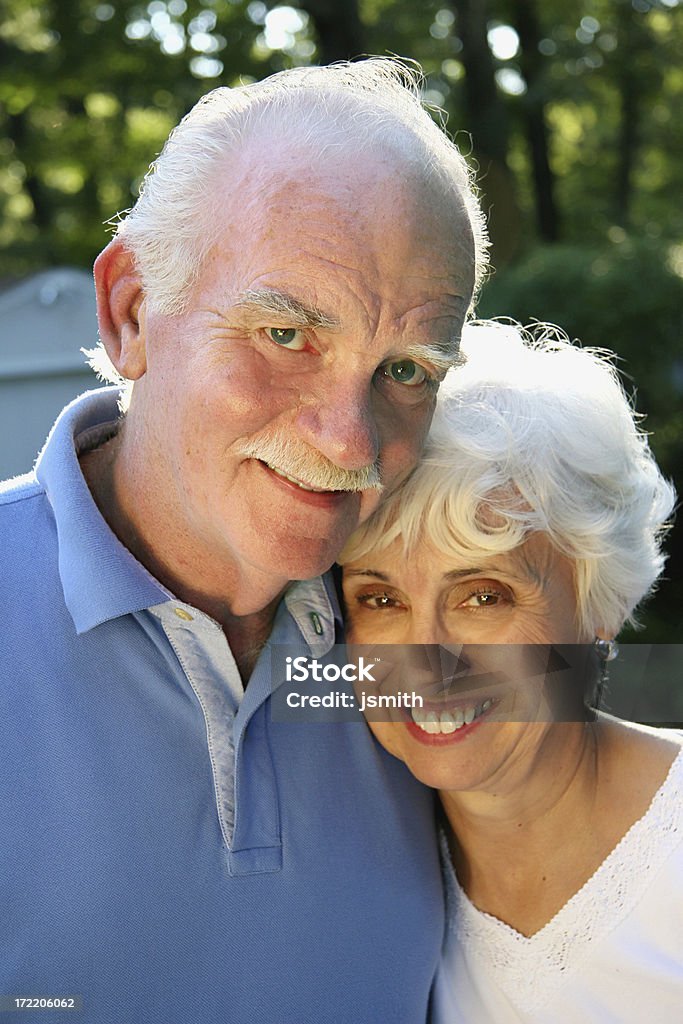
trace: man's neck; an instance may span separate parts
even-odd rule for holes
[[[143,488],[127,487],[120,463],[119,438],[115,437],[102,446],[82,455],[80,461],[82,472],[100,512],[119,539],[145,568],[174,596],[211,616],[223,629],[244,682],[248,681],[259,654],[270,634],[277,607],[288,581],[238,564],[233,560],[220,560],[215,550],[207,550],[188,536],[182,524],[165,521],[164,510],[148,505]]]

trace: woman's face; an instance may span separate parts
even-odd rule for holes
[[[549,646],[586,644],[576,627],[577,607],[571,561],[557,552],[544,534],[535,534],[512,552],[468,560],[451,557],[423,543],[406,561],[399,541],[384,550],[343,566],[348,642],[360,645],[392,644],[419,645],[382,660],[398,666],[381,680],[382,666],[376,674],[380,692],[414,691],[423,695],[423,708],[395,708],[367,715],[376,738],[423,782],[441,789],[474,789],[494,787],[509,760],[540,745],[553,717],[548,700],[558,663]],[[434,649],[422,645],[442,645],[452,655],[447,683],[423,671]]]

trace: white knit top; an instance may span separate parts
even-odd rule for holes
[[[434,993],[433,1024],[648,1024],[683,1024],[683,748],[644,816],[633,825],[580,890],[563,907],[546,926],[527,938],[506,924],[476,908],[459,885],[444,841],[448,927]]]

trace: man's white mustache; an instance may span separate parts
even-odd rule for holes
[[[266,463],[269,467],[294,478],[306,486],[322,490],[359,492],[370,489],[383,491],[378,460],[372,465],[358,469],[350,470],[339,467],[305,444],[287,435],[276,433],[257,435],[250,438],[238,448],[238,453],[244,457],[256,459]]]

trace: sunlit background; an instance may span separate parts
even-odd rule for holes
[[[19,441],[30,403],[37,401],[43,418],[35,428],[41,438],[62,401],[93,383],[83,373],[79,349],[96,341],[88,269],[109,235],[104,223],[134,202],[143,176],[173,125],[207,89],[252,82],[282,68],[376,53],[399,54],[420,61],[426,72],[426,101],[446,112],[449,130],[476,166],[493,239],[494,274],[482,294],[480,313],[557,322],[583,343],[616,349],[629,389],[637,383],[637,401],[662,467],[683,488],[683,17],[679,0],[382,0],[310,0],[294,6],[255,0],[154,0],[150,4],[5,0],[0,42],[0,452],[11,471],[29,467],[41,440]],[[669,578],[645,614],[644,640],[663,643],[678,640],[683,604],[683,549],[680,529],[671,535]]]

